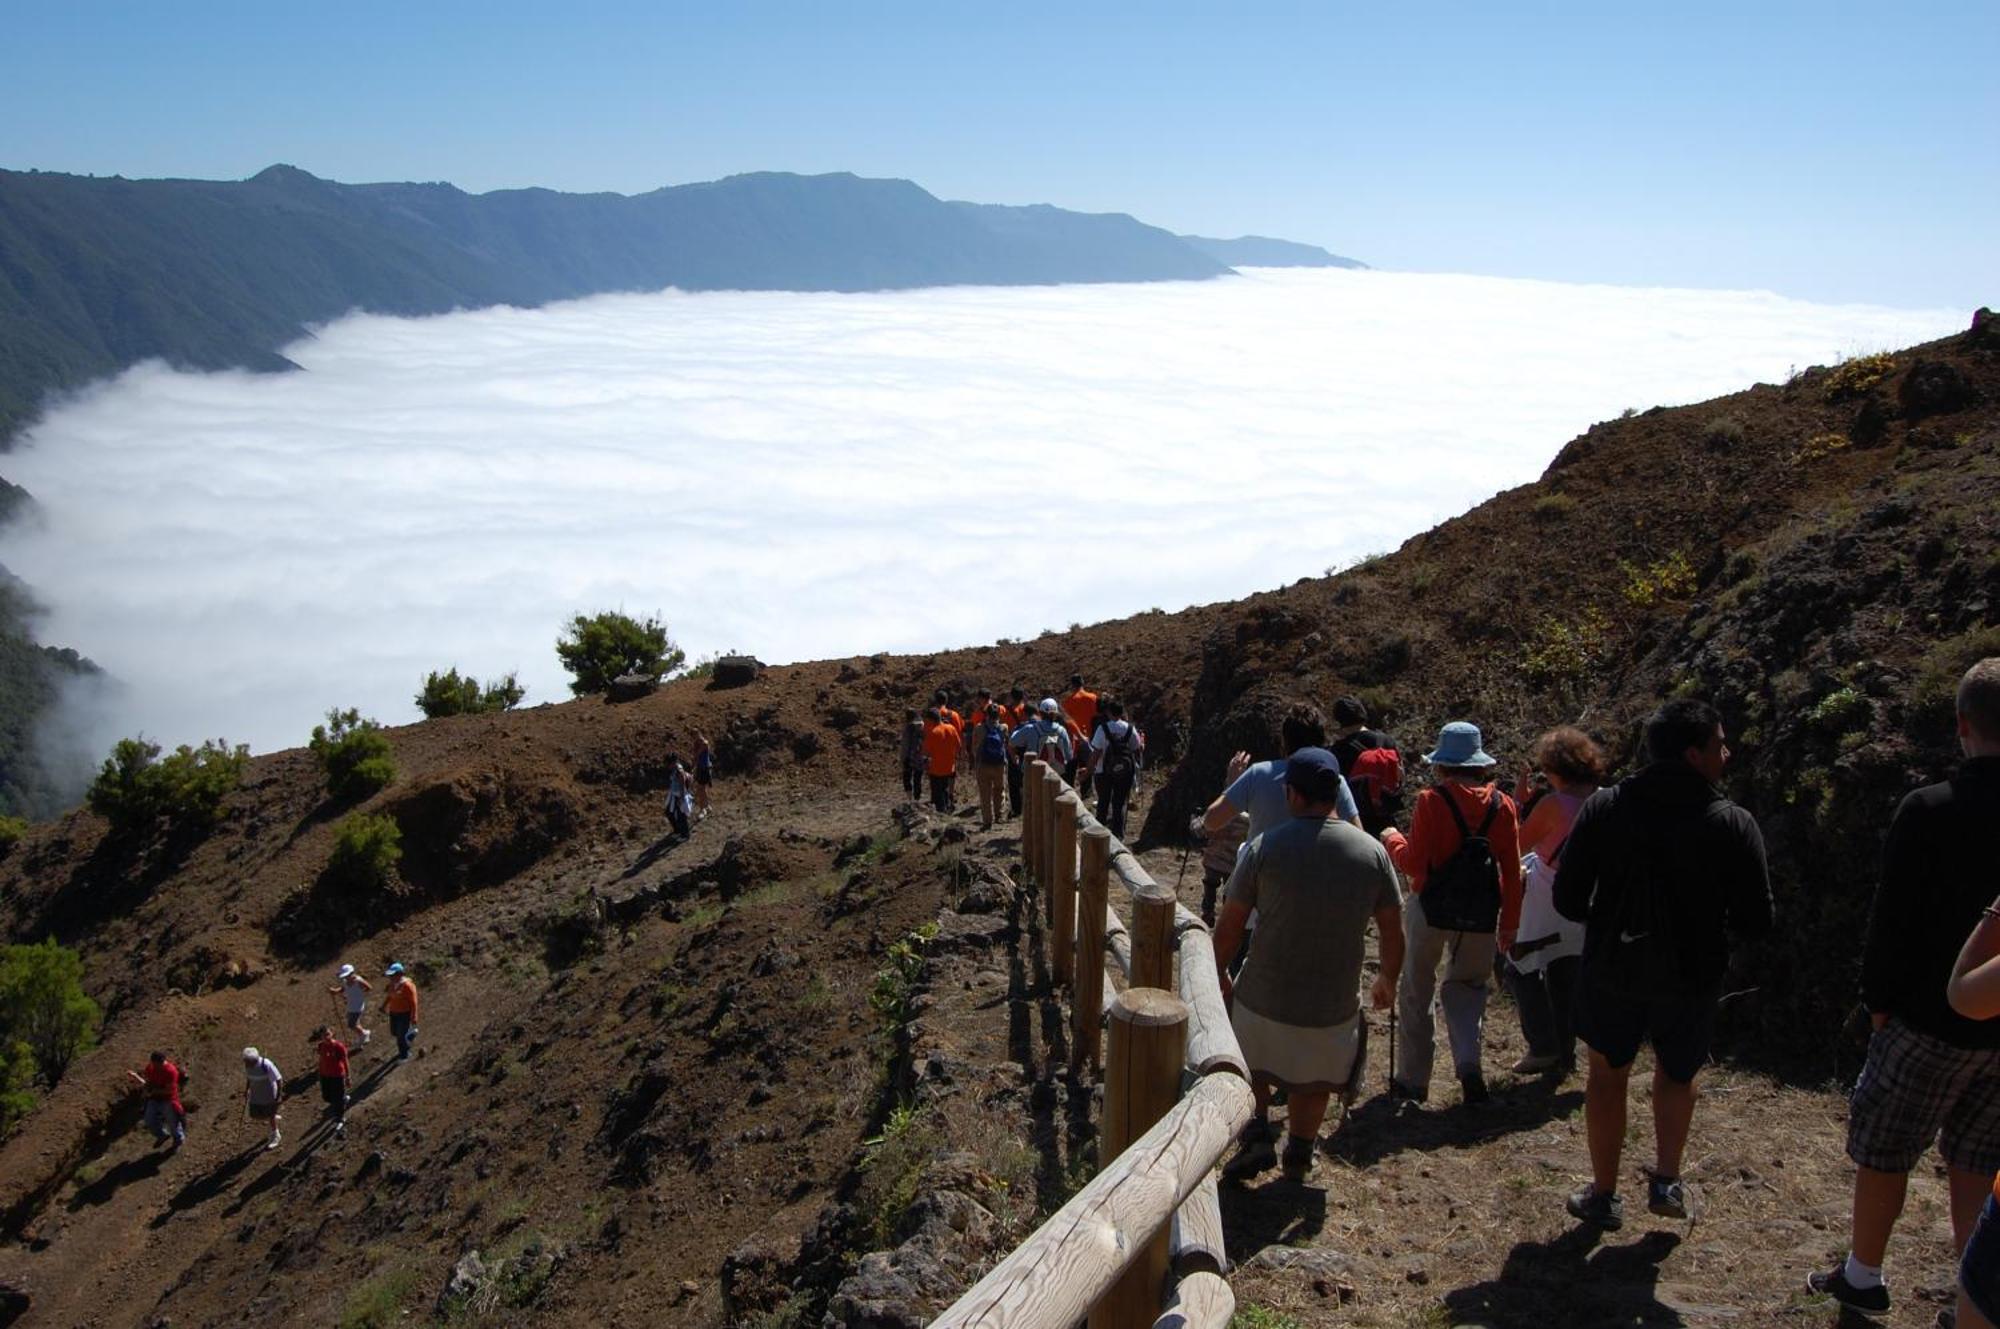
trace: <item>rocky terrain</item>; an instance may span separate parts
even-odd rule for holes
[[[1623,758],[1647,709],[1676,691],[1715,698],[1733,735],[1732,792],[1761,818],[1775,858],[1782,928],[1742,962],[1694,1152],[1711,1215],[1691,1230],[1641,1222],[1596,1254],[1565,1235],[1558,1199],[1582,1161],[1577,1085],[1506,1085],[1485,1117],[1364,1104],[1332,1137],[1314,1188],[1234,1192],[1225,1203],[1248,1323],[1517,1324],[1831,1323],[1791,1287],[1842,1242],[1841,1080],[1858,1062],[1842,1033],[1882,828],[1902,791],[1950,769],[1949,690],[1964,662],[2000,651],[2000,322],[1984,317],[1966,334],[1890,356],[1860,358],[1702,404],[1606,421],[1561,448],[1544,477],[1361,565],[1247,599],[963,651],[784,666],[736,689],[683,680],[645,698],[435,721],[390,732],[399,776],[365,806],[398,821],[406,855],[391,887],[355,899],[320,885],[337,815],[306,752],[258,757],[211,835],[171,852],[117,843],[83,810],[38,825],[0,859],[0,927],[11,941],[51,936],[81,951],[106,1035],[0,1149],[0,1279],[24,1325],[437,1324],[903,1324],[943,1304],[1089,1172],[1090,1086],[1066,1081],[1035,920],[1005,875],[1013,833],[900,808],[894,781],[899,720],[936,686],[1051,688],[1074,669],[1126,699],[1151,740],[1143,835],[1156,877],[1182,883],[1178,828],[1218,787],[1229,751],[1270,752],[1288,700],[1362,694],[1412,757],[1444,718],[1478,719],[1505,760],[1552,722],[1581,722]],[[237,1049],[254,1042],[303,1078],[340,960],[411,965],[427,1001],[417,1058],[392,1067],[378,1039],[356,1059],[359,1099],[344,1137],[315,1124],[316,1099],[287,1108],[285,1145],[266,1155],[237,1105]],[[173,1156],[151,1150],[121,1076],[157,1046],[192,1066],[190,1144]],[[699,726],[718,738],[718,809],[687,844],[662,838],[666,758]],[[1943,1282],[1941,1183],[1921,1177],[1897,1252],[1902,1289]],[[1928,1324],[1931,1307],[1906,1296],[1896,1324]],[[1491,1038],[1503,1065],[1511,1012],[1496,1007]]]

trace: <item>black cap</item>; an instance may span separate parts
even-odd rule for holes
[[[1334,802],[1338,796],[1341,774],[1337,760],[1328,750],[1318,747],[1308,747],[1295,750],[1287,760],[1283,781],[1308,802],[1316,804]]]

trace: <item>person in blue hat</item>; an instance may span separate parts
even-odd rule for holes
[[[1480,1104],[1490,1097],[1482,1069],[1483,1019],[1498,948],[1512,945],[1522,901],[1517,810],[1493,782],[1495,759],[1485,752],[1479,727],[1457,720],[1442,727],[1435,750],[1423,757],[1437,781],[1418,795],[1409,835],[1390,827],[1381,834],[1394,864],[1411,879],[1412,890],[1403,910],[1408,953],[1398,994],[1397,1013],[1402,1035],[1390,1084],[1391,1097],[1421,1103],[1427,1097],[1434,1056],[1434,998],[1442,1006],[1454,1065],[1465,1104]]]
[[[410,1055],[410,1048],[418,1032],[419,998],[417,987],[401,963],[392,963],[385,972],[385,977],[391,980],[383,998],[382,1008],[389,1018],[392,1032],[398,1046],[398,1060],[407,1060]]]

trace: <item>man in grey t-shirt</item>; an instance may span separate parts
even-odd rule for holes
[[[1398,879],[1380,842],[1335,815],[1340,776],[1337,761],[1324,748],[1304,747],[1290,755],[1282,777],[1290,818],[1248,842],[1232,875],[1215,935],[1218,957],[1233,955],[1252,908],[1262,915],[1257,944],[1233,988],[1232,1023],[1250,1069],[1258,1112],[1243,1136],[1243,1148],[1224,1171],[1232,1180],[1247,1177],[1279,1161],[1267,1115],[1273,1088],[1282,1086],[1288,1093],[1288,1137],[1282,1160],[1287,1179],[1302,1181],[1311,1169],[1317,1135],[1332,1094],[1346,1086],[1355,1067],[1360,1045],[1360,989],[1367,925],[1372,917],[1380,934],[1381,966],[1370,996],[1379,1010],[1390,1006],[1404,952]],[[1226,964],[1218,961],[1225,998],[1232,995]]]

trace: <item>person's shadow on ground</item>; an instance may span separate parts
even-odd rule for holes
[[[1538,1079],[1496,1088],[1489,1102],[1473,1107],[1458,1104],[1422,1108],[1396,1103],[1384,1092],[1346,1113],[1321,1147],[1329,1155],[1363,1168],[1407,1151],[1473,1147],[1507,1135],[1532,1130],[1581,1108],[1585,1097],[1581,1089],[1564,1090],[1552,1079]]]
[[[1496,1277],[1449,1292],[1442,1298],[1455,1323],[1466,1322],[1533,1329],[1597,1329],[1601,1326],[1679,1326],[1687,1323],[1679,1311],[1657,1299],[1660,1265],[1682,1240],[1677,1234],[1655,1229],[1624,1245],[1602,1246],[1603,1235],[1595,1228],[1580,1225],[1550,1241],[1516,1243]]]
[[[1274,1169],[1262,1184],[1250,1187],[1224,1182],[1219,1189],[1219,1201],[1231,1262],[1240,1265],[1268,1247],[1309,1245],[1318,1237],[1326,1223],[1327,1197],[1323,1184],[1287,1182]]]
[[[188,1211],[227,1192],[236,1179],[265,1152],[262,1143],[258,1142],[248,1149],[232,1156],[206,1174],[189,1181],[167,1201],[167,1207],[151,1222],[154,1228],[164,1227],[177,1213]]]
[[[156,1146],[152,1150],[112,1167],[95,1180],[77,1190],[68,1204],[69,1212],[76,1213],[87,1207],[100,1205],[112,1199],[123,1186],[152,1177],[158,1173],[169,1154],[163,1147]]]

